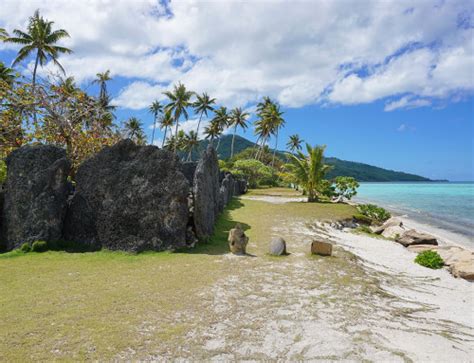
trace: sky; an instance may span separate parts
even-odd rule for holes
[[[362,0],[312,1],[186,1],[162,2],[151,0],[2,0],[0,11],[0,26],[10,32],[14,29],[25,29],[29,18],[37,8],[45,18],[55,22],[54,27],[66,29],[71,37],[61,42],[75,52],[58,58],[68,75],[74,76],[79,85],[93,94],[99,92],[92,82],[98,72],[110,70],[113,78],[109,85],[119,123],[132,115],[141,119],[149,136],[154,121],[147,109],[153,100],[167,102],[163,93],[179,81],[197,93],[206,92],[217,99],[218,106],[241,107],[250,112],[253,121],[255,104],[265,95],[281,103],[286,124],[280,133],[279,148],[283,148],[290,134],[298,133],[308,144],[327,144],[327,155],[418,174],[435,179],[474,180],[473,126],[474,122],[474,2],[465,0],[371,1]],[[10,44],[0,44],[0,60],[10,65],[18,49]],[[16,67],[26,75],[32,74],[33,58]],[[193,114],[181,127],[188,131],[196,127],[196,118]],[[40,70],[43,76],[59,72],[52,63]],[[253,127],[249,127],[242,136],[254,141]]]

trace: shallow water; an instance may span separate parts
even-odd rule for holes
[[[415,220],[468,236],[474,246],[473,236],[474,230],[474,182],[443,182],[441,183],[361,183],[358,193],[354,200],[360,202],[374,202],[394,212],[404,214]]]

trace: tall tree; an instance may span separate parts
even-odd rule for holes
[[[308,144],[306,144],[307,155],[305,155],[299,150],[296,155],[292,154],[288,154],[291,169],[296,179],[308,194],[308,202],[313,202],[318,200],[318,193],[321,189],[325,175],[332,167],[328,165],[324,164],[324,154],[325,146],[318,146],[312,147]]]
[[[112,80],[112,78],[110,74],[110,70],[101,73],[97,73],[96,76],[97,77],[93,82],[93,83],[98,84],[100,88],[99,99],[102,100],[108,98],[107,87],[107,82],[111,80]]]
[[[259,156],[262,152],[263,148],[271,134],[272,130],[269,121],[265,116],[268,108],[274,102],[267,96],[265,96],[262,101],[257,104],[256,109],[256,113],[258,118],[255,122],[255,134],[258,136],[256,144],[257,144],[257,151],[254,157],[258,160]]]
[[[154,141],[156,126],[156,125],[158,121],[158,115],[163,111],[163,107],[158,100],[155,100],[151,105],[149,108],[149,112],[153,114],[153,127],[151,144],[153,145]]]
[[[15,74],[13,69],[5,66],[1,61],[0,63],[0,80],[7,83],[8,85],[12,85],[15,78]]]
[[[201,94],[203,95],[196,95],[196,100],[193,105],[194,110],[195,114],[200,114],[196,132],[199,136],[199,130],[202,119],[203,114],[204,115],[208,116],[208,111],[213,111],[213,107],[211,106],[216,102],[215,98],[210,98],[208,94],[206,93]]]
[[[273,151],[272,168],[274,165],[275,157],[278,144],[279,129],[285,124],[285,120],[282,118],[283,113],[280,109],[279,105],[275,103],[271,103],[271,104],[267,106],[264,112],[265,114],[264,116],[267,120],[270,126],[271,134],[275,135],[275,146]]]
[[[178,83],[178,85],[175,85],[173,91],[163,92],[169,98],[170,102],[167,106],[168,109],[172,111],[174,115],[175,129],[175,135],[178,135],[179,121],[180,115],[184,115],[185,119],[188,120],[188,113],[186,108],[191,105],[190,100],[194,93],[192,91],[188,91],[182,83]],[[177,153],[177,142],[174,147],[174,152]]]
[[[138,118],[134,117],[130,117],[124,124],[124,132],[126,137],[132,139],[135,143],[140,144],[144,144],[145,138],[143,129],[143,125]]]
[[[187,134],[186,135],[186,149],[188,152],[187,162],[192,160],[192,152],[195,146],[196,147],[199,143],[199,141],[197,132],[193,130],[192,130]]]
[[[65,74],[65,72],[61,64],[59,63],[58,58],[61,53],[69,54],[73,51],[67,48],[55,44],[62,39],[70,36],[65,29],[52,30],[54,22],[46,20],[40,15],[39,10],[36,10],[33,16],[29,18],[29,22],[26,32],[16,29],[12,30],[15,37],[8,37],[3,41],[23,45],[13,62],[13,66],[24,60],[31,54],[36,52],[33,73],[32,84],[33,94],[35,94],[36,78],[38,65],[44,66],[50,58],[56,66]],[[34,116],[36,120],[36,113],[34,110]]]
[[[0,40],[3,40],[8,37],[8,34],[4,28],[0,28]]]
[[[218,131],[219,131],[217,136],[218,138],[218,142],[216,147],[216,151],[217,151],[220,145],[221,137],[220,137],[225,129],[225,128],[229,126],[229,116],[227,112],[227,108],[222,106],[219,109],[215,110],[214,115],[213,121],[216,123]]]
[[[173,125],[174,121],[172,114],[170,109],[167,109],[165,106],[165,111],[160,119],[160,128],[165,130],[164,131],[164,136],[162,142],[162,149],[165,145],[167,136],[167,130]]]
[[[210,123],[205,128],[204,134],[206,135],[206,139],[210,139],[210,143],[214,148],[214,139],[220,135],[221,131],[221,127],[219,121],[215,119],[214,119],[210,121]]]
[[[301,145],[304,140],[302,140],[298,134],[294,134],[289,136],[289,140],[286,145],[288,149],[292,152],[299,150],[301,150],[302,146]]]
[[[248,113],[243,111],[240,107],[233,109],[230,114],[229,121],[229,125],[234,127],[234,129],[231,146],[231,158],[233,157],[234,151],[234,144],[236,132],[238,127],[239,127],[243,130],[244,130],[248,127],[247,123],[247,119],[249,115]]]

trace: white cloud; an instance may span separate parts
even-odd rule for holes
[[[407,96],[403,97],[398,100],[387,103],[384,108],[385,111],[392,111],[398,109],[408,109],[421,107],[430,106],[431,104],[432,103],[428,100],[424,99],[414,99]]]
[[[408,127],[404,124],[401,124],[397,129],[397,131],[402,132],[406,130],[407,128]]]
[[[130,84],[125,87],[114,102],[122,107],[135,109],[145,107],[170,84],[181,81],[197,92],[206,91],[228,107],[247,106],[266,94],[285,105],[295,107],[322,102],[346,104],[367,103],[388,97],[395,98],[410,94],[414,103],[430,98],[451,99],[458,93],[474,91],[473,71],[474,67],[473,29],[458,24],[460,14],[473,14],[474,3],[460,0],[442,2],[397,0],[389,1],[327,1],[218,2],[174,1],[165,6],[154,0],[127,1],[3,0],[0,9],[0,24],[8,29],[24,28],[29,15],[37,8],[57,26],[67,29],[72,37],[63,43],[76,51],[72,56],[62,56],[60,60],[67,70],[80,81],[90,80],[96,73],[110,69],[113,75],[131,78]]]

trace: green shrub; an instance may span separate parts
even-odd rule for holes
[[[415,262],[422,266],[427,267],[433,269],[439,269],[443,267],[444,263],[443,259],[441,257],[436,251],[428,250],[418,254],[415,260]]]
[[[360,213],[368,217],[377,222],[381,223],[385,221],[391,217],[391,215],[388,211],[381,207],[371,204],[362,204],[357,207]]]
[[[353,220],[358,223],[369,225],[371,225],[373,221],[372,218],[369,217],[363,214],[360,213],[358,214],[353,215]]]
[[[48,250],[48,245],[46,241],[35,241],[32,245],[31,247],[31,251],[36,252],[44,252]]]
[[[25,253],[27,253],[31,251],[31,247],[30,247],[29,243],[23,243],[20,248],[21,251]]]
[[[354,196],[357,194],[357,189],[359,186],[359,184],[355,178],[351,177],[338,176],[335,180],[335,191],[338,196],[341,196],[349,200]]]

